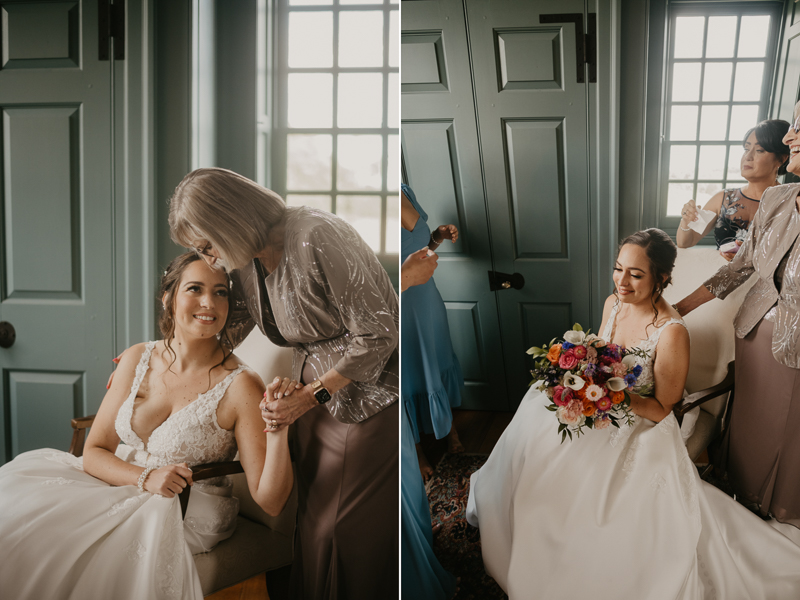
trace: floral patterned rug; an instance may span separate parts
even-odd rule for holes
[[[461,579],[455,600],[501,600],[507,597],[494,580],[485,573],[481,552],[480,534],[478,529],[469,525],[465,518],[469,489],[469,476],[486,462],[488,454],[452,454],[446,453],[436,467],[433,475],[426,487],[431,508],[432,521],[434,525],[441,524],[441,531],[434,537],[435,553],[444,567]]]

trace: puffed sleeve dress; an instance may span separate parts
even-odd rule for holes
[[[292,377],[308,384],[332,368],[352,380],[325,405],[311,409],[295,422],[294,447],[299,500],[294,562],[290,579],[293,599],[355,599],[396,598],[398,594],[398,371],[398,297],[373,251],[350,225],[334,215],[305,207],[288,208],[283,253],[280,263],[269,275],[257,259],[241,271],[234,271],[233,328],[237,342],[256,324],[273,343],[294,349]]]

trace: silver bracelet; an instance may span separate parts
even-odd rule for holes
[[[680,226],[680,222],[679,224],[679,229],[682,231],[686,232],[690,232],[691,230],[691,228],[684,228]]]
[[[140,493],[145,492],[144,485],[145,481],[149,475],[156,468],[151,466],[144,469],[139,477],[137,486]]]

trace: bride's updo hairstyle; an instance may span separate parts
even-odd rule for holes
[[[209,241],[219,254],[222,264],[228,271],[244,267],[259,253],[271,243],[282,242],[271,238],[271,230],[285,219],[286,205],[280,196],[245,177],[227,169],[217,168],[201,168],[187,174],[176,188],[170,200],[169,221],[171,240],[184,247],[191,248],[199,241]]]
[[[656,303],[661,297],[665,288],[671,283],[672,279],[671,275],[677,255],[677,246],[665,232],[656,228],[649,228],[630,235],[620,242],[618,253],[627,244],[638,246],[644,249],[650,265],[650,273],[655,281],[651,297],[651,301],[655,314],[653,321],[653,326],[657,322],[658,314]]]
[[[168,351],[172,356],[171,368],[177,357],[171,346],[171,342],[174,338],[175,330],[175,293],[181,281],[183,274],[189,265],[202,259],[197,253],[190,251],[182,254],[172,260],[164,272],[161,281],[158,297],[159,302],[163,301],[162,308],[159,318],[159,328]],[[223,364],[233,352],[233,344],[228,330],[232,312],[229,308],[224,327],[218,335],[219,342],[224,352],[223,360],[216,365],[212,366],[208,373],[216,367]],[[228,290],[230,293],[230,280],[228,280]]]

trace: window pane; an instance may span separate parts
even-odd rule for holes
[[[742,19],[738,50],[738,57],[764,57],[766,52],[770,17],[767,15],[759,16],[743,16]]]
[[[702,57],[704,28],[705,17],[678,17],[676,20],[674,58],[697,58]]]
[[[323,5],[331,5],[333,2],[333,0],[290,0],[289,4],[292,6],[300,6]]]
[[[723,189],[723,186],[722,182],[715,182],[711,183],[697,183],[696,204],[703,207],[710,199],[714,195]]]
[[[381,196],[340,196],[336,199],[337,205],[336,214],[351,224],[375,252],[380,251],[381,203]]]
[[[383,13],[378,11],[348,11],[339,13],[339,67],[381,67],[383,63]]]
[[[697,132],[697,124],[698,106],[673,106],[671,111],[670,132],[670,140],[676,141],[683,140],[695,140]]]
[[[741,141],[747,131],[758,123],[758,105],[745,105],[743,106],[733,106],[731,112],[731,120],[730,131],[728,139],[732,140]]]
[[[728,106],[703,106],[701,111],[700,130],[700,140],[724,140],[727,127],[728,111]]]
[[[701,146],[699,155],[698,174],[698,179],[724,179],[726,146],[716,145],[718,146]]]
[[[390,11],[389,52],[389,57],[388,59],[390,67],[399,67],[399,43],[398,36],[399,30],[398,15],[398,11]]]
[[[709,17],[708,30],[708,37],[706,51],[706,57],[717,58],[722,58],[733,57],[733,53],[735,41],[737,20],[737,16],[718,16],[716,17]]]
[[[400,211],[399,195],[392,195],[387,198],[386,225],[386,232],[385,253],[396,253],[400,243],[399,236],[400,232],[399,209]]]
[[[672,101],[695,101],[699,100],[701,63],[675,63],[673,70],[673,78]]]
[[[399,135],[389,135],[387,140],[388,144],[387,159],[388,168],[387,179],[387,191],[399,191],[400,187],[399,172],[400,174],[399,141]]]
[[[332,126],[332,87],[333,79],[331,74],[301,74],[296,73],[288,75],[288,126],[293,128],[312,127],[328,128]]]
[[[682,207],[692,198],[693,190],[693,183],[668,183],[668,189],[667,212],[668,216],[680,215]]]
[[[764,63],[757,62],[751,63],[738,63],[737,65],[733,99],[736,101],[759,101],[761,97],[762,83]]]
[[[337,152],[337,185],[340,190],[380,190],[382,183],[381,170],[382,148],[382,140],[380,135],[340,135],[338,139]]]
[[[382,126],[383,110],[383,76],[379,73],[350,73],[339,75],[338,98],[338,116],[337,125],[341,128],[348,128],[367,127],[378,128]]]
[[[330,11],[322,12],[289,12],[289,22],[288,65],[292,68],[315,67],[333,67],[333,17]]]
[[[669,179],[693,179],[695,172],[695,163],[697,150],[697,146],[693,145],[672,145],[670,148]]]
[[[354,5],[375,4],[381,4],[383,0],[340,0],[338,4],[345,5]]]
[[[287,139],[287,190],[327,190],[331,189],[332,135],[325,135],[288,134]]]
[[[398,73],[389,73],[388,90],[388,128],[399,128],[399,99],[400,95],[398,83],[399,83],[399,77]]]
[[[729,149],[727,172],[726,178],[729,180],[736,180],[741,179],[741,175],[740,166],[744,151],[741,145],[734,146],[730,146]]]
[[[307,195],[287,194],[286,199],[287,206],[307,206],[329,212],[331,212],[331,196],[321,195]]]
[[[731,82],[733,63],[707,63],[706,66],[703,87],[703,101],[726,101],[730,100],[731,88]]]

